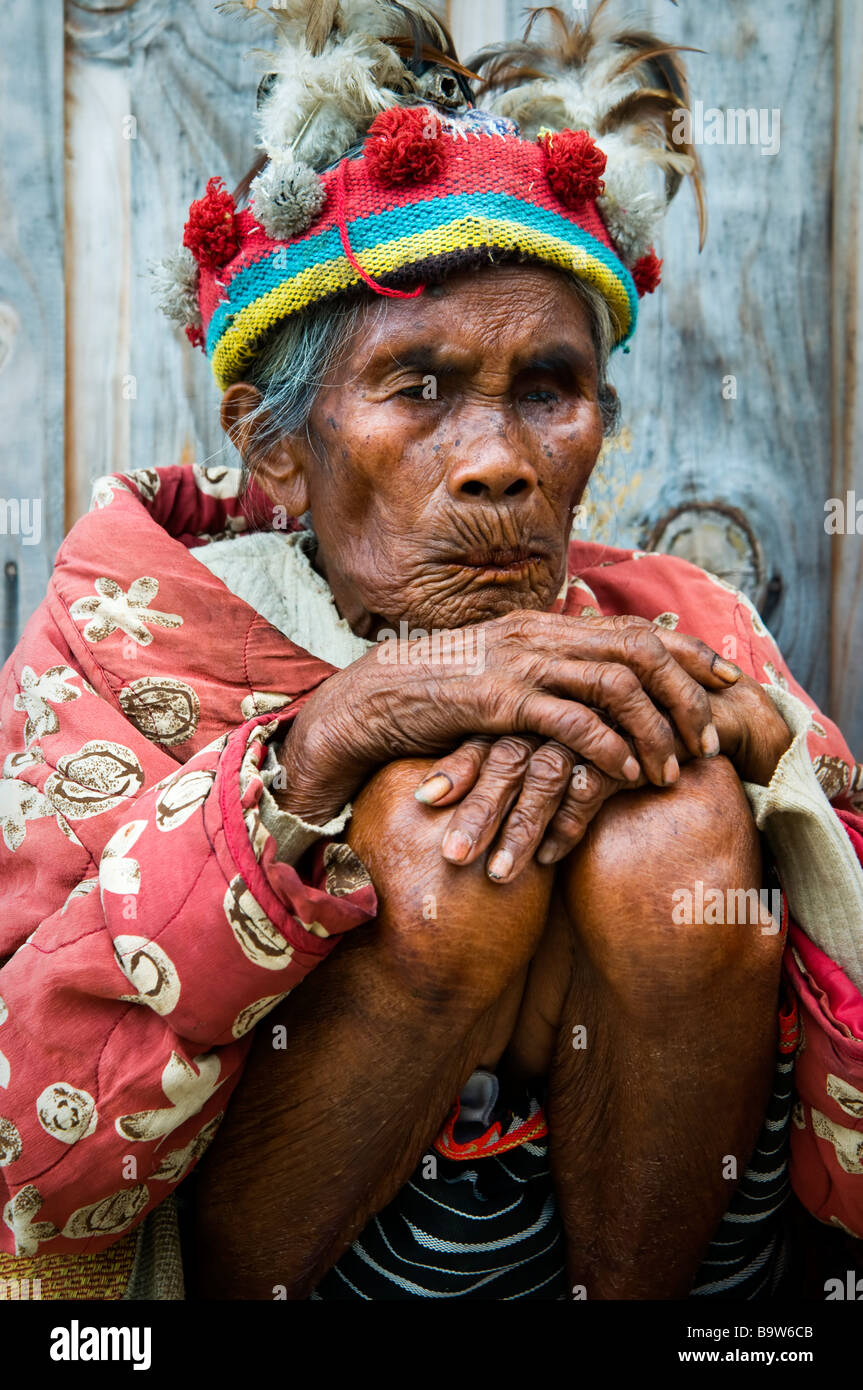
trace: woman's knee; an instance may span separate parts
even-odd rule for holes
[[[389,968],[397,973],[416,998],[438,1007],[450,1003],[480,1011],[493,1004],[531,957],[539,941],[547,914],[553,871],[532,863],[511,885],[495,884],[486,876],[484,855],[474,865],[454,866],[442,857],[441,844],[453,809],[424,807],[412,794],[432,764],[428,759],[405,759],[386,765],[372,778],[356,799],[347,839],[368,868],[378,895],[377,941]]]
[[[704,989],[705,984],[733,971],[775,984],[779,961],[778,923],[769,913],[770,902],[762,891],[762,868],[759,838],[740,779],[725,757],[684,765],[679,782],[669,790],[648,789],[618,794],[605,805],[586,838],[565,863],[563,883],[567,907],[577,935],[600,971],[616,984],[624,980],[654,983],[678,993]]]

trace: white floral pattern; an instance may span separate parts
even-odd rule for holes
[[[185,1176],[193,1162],[197,1161],[209,1146],[224,1116],[224,1112],[220,1112],[204,1126],[185,1148],[171,1151],[162,1160],[158,1168],[152,1175],[154,1180],[177,1183]]]
[[[131,496],[130,489],[117,477],[109,475],[96,479],[92,489],[89,510],[103,509],[112,503],[116,493],[123,492]]]
[[[158,471],[154,469],[138,469],[131,471],[128,475],[130,479],[136,486],[142,498],[146,501],[152,501],[159,491],[161,480]]]
[[[43,1200],[36,1187],[29,1183],[17,1193],[6,1205],[3,1212],[3,1220],[13,1233],[15,1241],[15,1254],[19,1256],[34,1256],[37,1252],[39,1243],[56,1237],[58,1233],[53,1223],[45,1221],[37,1223],[34,1219],[43,1204]]]
[[[122,935],[114,939],[115,954],[121,970],[136,990],[136,994],[119,996],[125,1001],[147,1005],[162,1017],[170,1014],[178,1003],[181,990],[180,977],[174,964],[167,953],[156,943],[142,936]]]
[[[122,1189],[101,1200],[79,1209],[69,1218],[61,1233],[64,1237],[80,1239],[119,1233],[128,1228],[142,1212],[148,1201],[148,1189],[143,1183],[133,1187]]]
[[[811,1108],[811,1114],[813,1130],[818,1137],[832,1144],[839,1165],[846,1173],[863,1176],[863,1133],[840,1125],[818,1110]]]
[[[165,1108],[149,1110],[123,1116],[114,1121],[117,1132],[132,1142],[140,1142],[163,1139],[199,1112],[223,1083],[219,1078],[221,1067],[219,1057],[214,1054],[195,1057],[193,1065],[173,1051],[162,1073],[162,1088],[171,1105]]]
[[[59,731],[59,719],[52,705],[81,698],[82,691],[69,683],[78,678],[77,673],[67,666],[54,666],[48,669],[39,677],[29,665],[22,668],[19,692],[14,698],[13,705],[16,710],[26,712],[27,716],[24,728],[24,739],[28,745],[36,738],[54,734]]]
[[[245,1007],[237,1016],[232,1026],[232,1034],[234,1038],[238,1039],[244,1036],[283,999],[292,991],[287,991],[280,994],[266,996]]]
[[[36,788],[18,779],[4,778],[0,783],[0,826],[6,846],[12,852],[17,851],[23,843],[26,835],[26,826],[28,821],[54,816],[57,812],[50,800]]]
[[[4,761],[2,775],[8,778],[15,778],[19,772],[28,767],[45,764],[44,755],[38,743],[34,743],[25,749],[17,752],[9,753]]]
[[[192,471],[194,479],[199,491],[211,497],[227,501],[238,496],[241,483],[241,469],[222,465],[211,465],[207,466],[195,464]]]
[[[293,949],[270,920],[249,890],[240,874],[233,878],[226,891],[223,902],[224,912],[236,939],[247,959],[267,970],[281,970],[289,963],[293,955]]]
[[[147,821],[134,819],[118,829],[105,846],[99,863],[99,880],[101,893],[109,892],[122,895],[137,895],[140,889],[140,866],[137,860],[127,857],[127,851],[131,849],[146,827]]]
[[[74,887],[68,895],[61,910],[60,915],[64,915],[70,905],[74,900],[86,897],[99,886],[99,878],[90,878],[83,880]]]
[[[70,607],[70,614],[76,622],[85,622],[83,633],[86,640],[92,643],[100,642],[117,631],[121,631],[141,646],[152,644],[153,636],[147,625],[165,628],[177,628],[184,622],[181,616],[150,609],[149,606],[159,592],[159,581],[152,577],[144,576],[133,581],[126,593],[114,579],[102,577],[95,580],[95,596],[77,598]]]
[[[0,1050],[0,1087],[7,1090],[11,1076],[11,1068],[8,1059],[4,1053]],[[6,1022],[8,1017],[8,1010],[4,1000],[0,996],[0,1025]]]
[[[136,754],[126,746],[107,740],[90,740],[74,753],[58,759],[57,770],[46,780],[45,791],[61,814],[72,820],[89,818],[114,809],[126,799],[134,797],[144,784],[144,773]]]
[[[93,1134],[98,1122],[98,1114],[94,1098],[85,1090],[65,1082],[59,1082],[45,1087],[36,1102],[37,1117],[42,1128],[50,1135],[65,1144],[70,1145]]]
[[[205,802],[212,788],[216,775],[214,770],[204,769],[194,769],[179,775],[172,775],[159,795],[155,808],[156,828],[164,832],[170,832],[185,823]]]
[[[863,1119],[863,1091],[859,1090],[846,1080],[833,1073],[828,1073],[826,1083],[826,1089],[828,1096],[835,1100],[841,1109],[850,1115],[858,1119]]]

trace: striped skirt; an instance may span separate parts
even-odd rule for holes
[[[566,1285],[564,1233],[550,1174],[547,1132],[539,1099],[529,1096],[523,1105],[501,1112],[497,1107],[497,1082],[487,1073],[475,1073],[440,1138],[390,1205],[377,1215],[311,1295],[313,1300],[446,1298],[567,1300],[575,1295]],[[780,1284],[786,1265],[783,1208],[789,1195],[788,1140],[792,1102],[793,1058],[787,1046],[778,1053],[772,1096],[758,1142],[696,1277],[690,1296],[739,1300],[770,1298]]]

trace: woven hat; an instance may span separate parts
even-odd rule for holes
[[[190,210],[180,250],[159,268],[161,306],[205,351],[220,389],[241,379],[272,328],[312,305],[361,291],[407,298],[453,271],[514,260],[541,262],[593,285],[607,301],[618,346],[632,337],[639,296],[658,287],[661,265],[652,246],[655,229],[684,175],[694,177],[703,240],[703,202],[695,152],[677,138],[683,123],[674,118],[689,106],[686,80],[676,48],[639,31],[610,32],[600,18],[606,0],[584,28],[545,6],[557,36],[547,47],[532,39],[533,12],[523,41],[486,48],[467,69],[459,63],[446,28],[423,5],[383,0],[284,0],[283,4],[254,12],[271,25],[275,44],[266,54],[257,110],[261,158],[244,208],[215,176]],[[245,0],[220,7],[251,12]]]

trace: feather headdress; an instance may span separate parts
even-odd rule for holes
[[[602,217],[626,265],[632,266],[650,251],[658,225],[685,175],[691,176],[697,207],[701,247],[706,233],[706,210],[699,162],[694,147],[681,138],[684,125],[679,114],[689,108],[688,82],[679,55],[684,49],[637,29],[613,30],[606,8],[607,0],[602,0],[586,25],[568,19],[557,6],[532,8],[523,40],[487,46],[469,62],[482,79],[477,95],[483,107],[516,121],[524,138],[536,138],[542,130],[587,130],[605,156],[604,190],[596,200]],[[553,38],[545,46],[530,36],[541,16],[550,22]],[[664,189],[656,173],[664,174]]]
[[[269,163],[255,178],[250,189],[260,222],[272,235],[287,236],[304,229],[320,209],[322,197],[315,173],[335,163],[363,137],[377,114],[395,104],[431,102],[451,111],[466,107],[471,100],[470,72],[458,62],[448,28],[424,5],[415,0],[287,0],[264,9],[243,0],[230,0],[219,8],[257,14],[272,25],[273,48],[257,52],[266,70],[259,86],[257,119],[260,147]]]
[[[657,288],[661,264],[651,246],[656,226],[684,176],[693,177],[703,239],[705,215],[697,157],[682,137],[689,94],[678,48],[637,29],[612,30],[603,1],[584,27],[550,5],[532,11],[523,40],[488,47],[473,60],[481,75],[459,62],[447,28],[420,0],[280,0],[265,7],[256,0],[227,0],[218,8],[257,16],[269,27],[269,47],[256,50],[263,71],[257,102],[259,161],[233,196],[215,176],[189,210],[181,251],[164,264],[159,286],[162,306],[210,356],[217,381],[223,387],[240,376],[275,326],[314,304],[367,287],[382,295],[411,297],[454,270],[499,265],[504,259],[541,262],[595,286],[609,306],[616,343],[626,343],[634,328],[640,296]],[[544,46],[534,37],[540,15],[553,27],[553,43]],[[472,82],[481,83],[482,110],[474,106]]]

